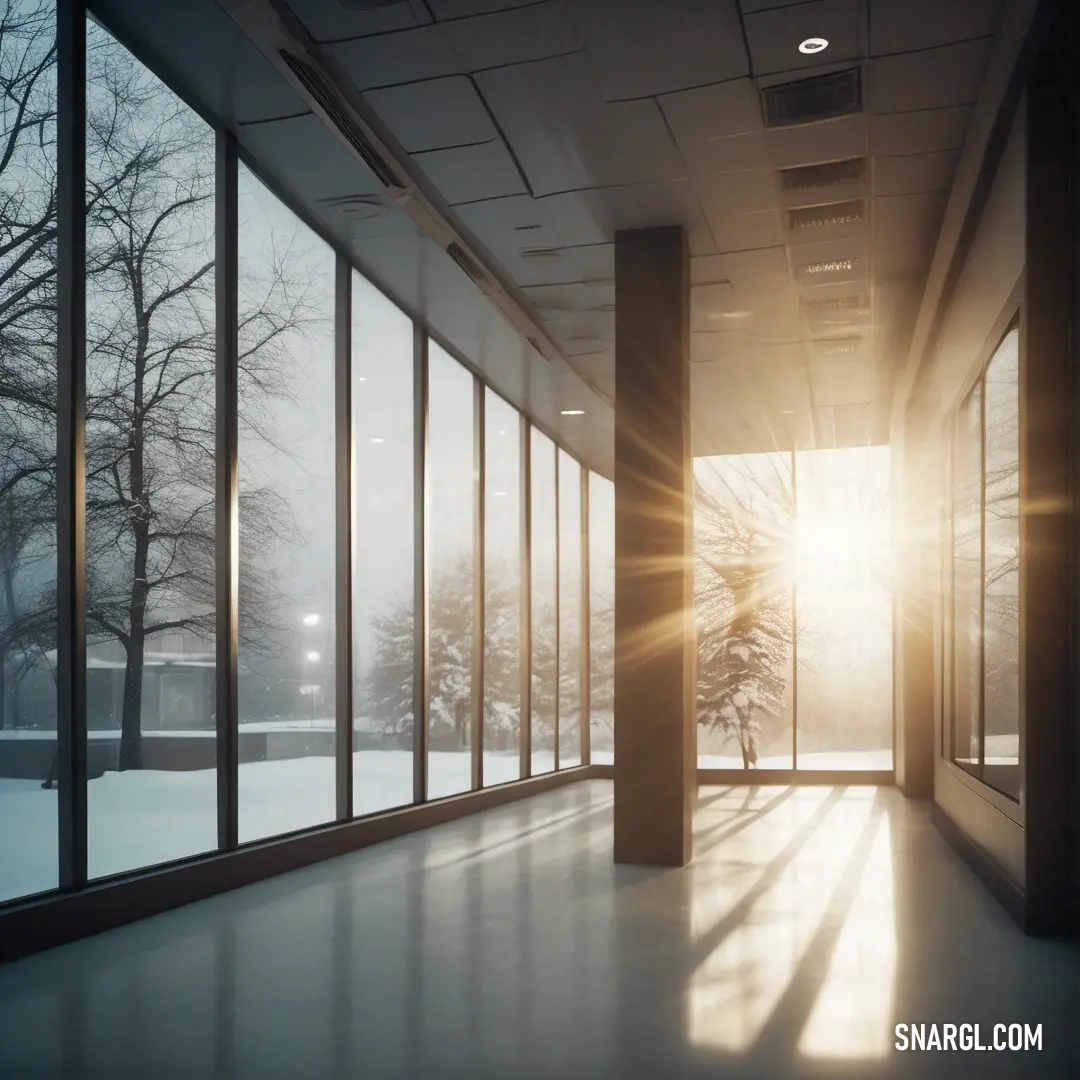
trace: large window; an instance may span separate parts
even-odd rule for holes
[[[521,560],[522,556],[521,425],[517,411],[494,392],[487,390],[485,409],[485,598],[483,778],[487,786],[520,778],[521,674],[520,665]]]
[[[429,643],[429,721],[428,798],[438,798],[468,791],[472,785],[473,634],[475,477],[476,471],[474,431],[474,376],[433,341],[429,352],[429,520],[428,543],[429,575],[428,625]]]
[[[413,327],[410,319],[359,274],[352,273],[352,405],[354,721],[354,813],[360,815],[410,803],[413,798],[413,756],[415,671],[414,620],[415,604],[414,571],[415,540],[414,395]]]
[[[768,453],[698,459],[695,463],[696,497],[695,524],[695,592],[698,641],[697,711],[699,767],[707,768],[792,768],[793,651],[792,646],[792,533],[794,509],[790,454]]]
[[[615,571],[614,551],[615,527],[614,483],[602,476],[589,472],[589,519],[588,542],[589,546],[590,622],[590,762],[597,764],[612,764],[614,760],[614,627]]]
[[[1019,330],[1009,330],[993,355],[984,374],[960,408],[954,424],[954,507],[953,598],[954,602],[952,760],[1011,798],[1019,799],[1020,692],[1019,629]]]
[[[56,419],[50,404],[56,400],[56,245],[56,134],[54,102],[56,83],[54,3],[9,4],[0,26],[0,207],[0,306],[3,329],[0,338],[0,901],[52,889],[58,885],[57,790],[42,787],[42,781],[53,769],[57,745],[56,666],[56,511],[55,484]]]
[[[556,447],[551,440],[536,429],[531,428],[531,485],[532,629],[531,690],[532,695],[531,774],[536,775],[552,771],[555,766],[555,742],[557,735],[558,713],[557,631],[558,547],[556,475]]]
[[[698,639],[697,720],[700,767],[887,771],[892,768],[892,564],[888,541],[891,511],[889,447],[882,446],[735,455],[696,461],[695,586]]]
[[[82,59],[58,44],[55,0],[0,0],[0,579],[0,904],[74,884],[136,872],[246,844],[332,823],[348,784],[355,817],[463,792],[580,765],[590,743],[598,761],[613,760],[614,490],[457,361],[345,261],[247,156],[248,141],[225,138],[94,19],[86,19],[85,83],[58,72],[58,64]],[[59,176],[57,116],[78,115],[84,89],[85,187]],[[59,634],[58,597],[86,613],[82,641]],[[57,469],[58,412],[71,407],[70,471]],[[351,605],[339,593],[339,556],[351,540]],[[235,588],[238,639],[216,635]],[[352,671],[338,671],[339,633],[351,632]],[[58,536],[75,562],[58,580]],[[351,723],[353,761],[335,759]],[[78,391],[85,342],[85,430]],[[335,426],[348,406],[350,446]],[[349,678],[353,716],[337,694]],[[235,419],[237,488],[229,471]]]
[[[581,496],[582,474],[581,465],[561,448],[558,453],[559,545],[559,751],[558,768],[578,767],[582,762],[581,700],[582,596],[582,539]]]
[[[215,539],[214,132],[97,24],[89,22],[87,65],[86,585],[88,745],[88,861],[90,877],[109,875],[212,850],[217,846],[214,714]]]
[[[241,843],[324,823],[335,819],[334,582],[335,560],[334,329],[335,258],[332,250],[305,227],[242,165],[238,176],[239,429],[239,735],[238,832]]]
[[[795,541],[795,576],[797,600],[797,768],[888,770],[892,768],[892,684],[893,582],[891,553],[890,450],[888,446],[801,451],[796,454],[797,513]]]

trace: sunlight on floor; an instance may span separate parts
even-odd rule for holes
[[[812,982],[818,969],[826,976],[799,1043],[799,1051],[807,1056],[864,1057],[879,1055],[887,1049],[896,953],[891,884],[892,869],[887,817],[877,812],[874,789],[799,789],[793,792],[775,788],[756,791],[756,805],[746,805],[743,795],[731,794],[711,805],[720,823],[712,826],[721,842],[709,847],[708,826],[699,840],[700,860],[693,897],[692,927],[696,948],[704,952],[688,986],[688,1041],[701,1048],[743,1053],[764,1036],[771,1019],[784,1007],[796,1010],[808,979]]]

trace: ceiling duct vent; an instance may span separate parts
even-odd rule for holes
[[[818,340],[814,342],[817,353],[822,357],[850,356],[858,352],[861,346],[861,339],[855,335],[847,337]]]
[[[393,169],[376,150],[363,131],[353,118],[349,109],[337,93],[325,80],[315,67],[281,49],[280,55],[291,71],[328,119],[362,159],[382,185],[387,188],[401,189],[404,185]]]
[[[866,174],[866,158],[856,157],[837,161],[780,170],[781,184],[783,191],[793,191],[835,186],[864,181]]]
[[[762,100],[766,128],[776,128],[800,125],[840,117],[861,111],[862,103],[860,68],[853,68],[848,70],[769,87],[762,89]]]
[[[811,280],[823,278],[831,278],[843,280],[856,274],[859,264],[859,258],[838,258],[807,263],[797,267],[796,276],[799,280]]]
[[[861,199],[822,205],[794,208],[789,211],[789,230],[794,231],[827,228],[861,221],[864,216],[864,205]]]
[[[490,289],[490,283],[481,269],[468,253],[455,242],[451,242],[445,250],[450,257],[468,276],[472,281],[485,290]]]
[[[838,297],[817,298],[804,301],[804,307],[808,314],[818,317],[823,317],[834,314],[841,314],[856,315],[864,306],[864,297],[856,294]]]

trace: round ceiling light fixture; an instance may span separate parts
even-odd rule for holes
[[[829,43],[827,39],[820,37],[811,37],[802,41],[798,47],[800,52],[807,55],[813,55],[821,52],[827,48]]]

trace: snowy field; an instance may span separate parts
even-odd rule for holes
[[[216,771],[164,772],[146,770],[108,773],[88,783],[88,857],[90,877],[99,878],[213,851],[216,847]],[[328,823],[335,817],[334,757],[319,756],[240,765],[237,818],[241,843]],[[57,887],[57,852],[56,791],[44,791],[37,780],[0,779],[0,901]],[[412,753],[405,751],[362,751],[354,754],[354,802],[357,816],[410,804],[412,800]],[[429,797],[434,799],[464,792],[470,788],[470,754],[433,752],[429,756]],[[489,786],[519,779],[518,754],[484,754],[485,785]],[[533,774],[552,771],[552,756],[534,754]]]
[[[893,768],[893,757],[891,748],[867,751],[846,751],[798,753],[797,765],[799,770],[889,770]],[[743,769],[742,755],[698,754],[698,767],[702,769]],[[757,763],[757,769],[792,769],[791,753],[785,755],[761,756]]]

